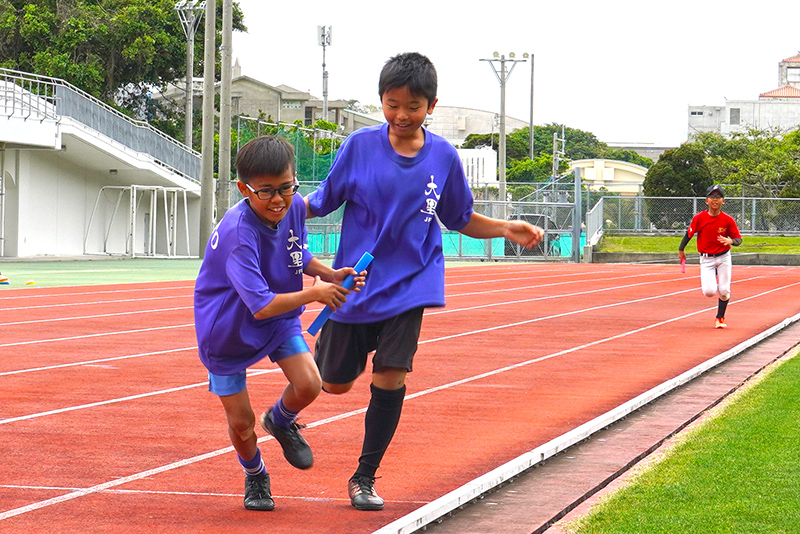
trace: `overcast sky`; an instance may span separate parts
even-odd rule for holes
[[[493,53],[534,53],[534,124],[555,122],[593,133],[606,143],[651,143],[657,146],[676,146],[686,140],[688,105],[724,105],[726,99],[757,100],[759,93],[778,88],[778,63],[800,51],[799,3],[785,1],[755,5],[707,0],[660,2],[628,0],[519,1],[455,2],[434,0],[426,2],[338,1],[273,2],[264,0],[237,0],[244,13],[248,33],[233,33],[233,57],[242,65],[242,73],[271,85],[284,84],[322,98],[322,48],[317,41],[317,26],[332,26],[332,45],[327,47],[328,99],[355,99],[365,104],[379,105],[376,80],[386,59],[400,52],[417,51],[430,57],[437,69],[439,106],[457,106],[500,112],[500,85],[489,64],[479,60],[491,58]],[[531,63],[518,63],[506,84],[506,115],[528,121],[530,115]]]

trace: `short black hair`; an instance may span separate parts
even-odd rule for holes
[[[240,148],[236,156],[235,163],[237,174],[240,180],[246,183],[251,179],[262,176],[279,176],[283,174],[290,168],[294,174],[295,168],[294,151],[292,146],[283,139],[271,136],[262,136],[252,139]]]
[[[379,80],[379,95],[382,100],[384,94],[388,91],[406,86],[410,93],[427,98],[429,106],[436,98],[438,82],[437,73],[431,61],[424,55],[414,52],[399,54],[389,59],[385,64],[381,72]]]

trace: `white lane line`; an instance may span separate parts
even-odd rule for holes
[[[75,306],[102,305],[109,304],[115,304],[133,302],[140,302],[156,300],[160,300],[182,298],[193,298],[190,293],[185,295],[176,295],[123,299],[99,301],[75,302],[33,305],[29,306],[9,307],[4,308],[0,311],[4,312],[35,309],[60,308]]]
[[[115,335],[121,335],[145,332],[172,329],[179,328],[194,327],[194,323],[187,323],[189,324],[163,326],[123,331],[105,332],[93,334],[87,334],[58,338],[42,339],[0,344],[0,348],[5,347],[10,347],[44,343],[83,339]]]
[[[123,289],[90,291],[66,293],[39,293],[32,290],[26,290],[22,293],[15,295],[1,296],[0,300],[12,300],[23,299],[27,301],[34,298],[58,298],[66,296],[79,296],[122,293],[149,292],[156,291],[167,291],[189,289],[194,290],[194,284],[185,286],[170,286]],[[147,283],[154,284],[159,282],[133,282],[130,284],[138,284]],[[117,284],[104,284],[107,285],[119,285]],[[85,286],[72,286],[75,287],[87,287]],[[43,289],[40,291],[47,291]]]
[[[25,420],[29,420],[45,416],[59,414],[84,409],[113,404],[181,391],[194,388],[208,386],[208,381],[192,384],[134,395],[62,408],[53,410],[4,419],[0,419],[0,425],[12,423]],[[248,377],[280,372],[280,368],[260,370],[248,370]]]
[[[182,491],[150,490],[116,489],[108,489],[103,493],[114,494],[132,494],[185,496],[239,498],[245,497],[243,493],[196,492]],[[273,498],[284,500],[287,499],[309,502],[337,502],[339,501],[349,503],[349,498],[335,497],[309,497],[286,495],[280,495],[272,494]],[[0,484],[0,488],[49,491],[79,491],[82,489],[71,487],[19,485],[7,484]],[[410,500],[393,500],[392,503],[398,503],[422,505],[427,503],[427,501]]]
[[[142,357],[180,352],[197,350],[197,346],[188,347],[141,353],[112,357],[83,361],[66,363],[40,367],[22,369],[4,372],[0,372],[0,377],[21,374],[31,372],[43,371],[56,369],[105,363],[113,361]]]
[[[3,323],[0,323],[0,327],[5,326],[44,323],[50,323],[62,321],[81,320],[120,316],[154,313],[180,310],[193,309],[193,306],[182,306],[180,307],[154,309],[120,312],[82,316],[65,317],[41,319]]]

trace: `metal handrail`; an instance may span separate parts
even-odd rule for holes
[[[0,113],[8,117],[21,116],[25,119],[35,118],[41,121],[49,119],[58,121],[63,116],[69,117],[111,138],[132,150],[148,153],[160,164],[199,183],[201,154],[143,121],[134,119],[64,80],[0,67],[0,98],[4,99],[5,106],[0,105]]]

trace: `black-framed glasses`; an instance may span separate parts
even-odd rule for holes
[[[266,188],[258,190],[253,189],[249,184],[245,183],[245,186],[261,200],[271,200],[276,193],[284,197],[292,196],[296,194],[299,188],[299,184],[290,184],[282,186],[276,189],[272,188]]]

